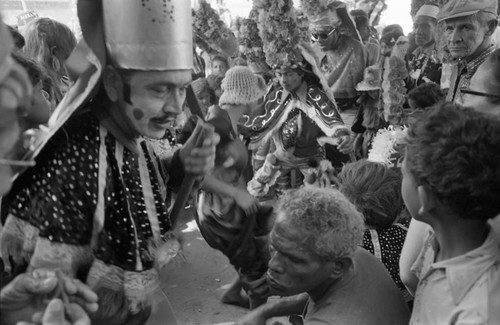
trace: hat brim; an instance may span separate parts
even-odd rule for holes
[[[438,22],[442,22],[446,20],[457,18],[465,17],[473,15],[477,13],[482,10],[470,10],[472,11],[468,11],[460,13],[453,14],[449,16],[443,17],[438,17]]]

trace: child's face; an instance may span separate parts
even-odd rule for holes
[[[209,92],[207,91],[203,91],[197,98],[200,104],[200,109],[201,109],[203,114],[206,115],[211,104],[211,96]]]
[[[380,54],[384,56],[390,56],[394,45],[388,44],[385,42],[381,42],[380,47]]]
[[[33,94],[30,107],[27,108],[27,115],[25,118],[30,124],[35,125],[44,124],[48,122],[51,113],[50,109],[50,105],[46,97],[42,88],[42,83],[40,82],[34,86],[33,90]]]
[[[226,72],[227,72],[228,68],[225,62],[220,61],[218,60],[214,60],[212,64],[212,72],[219,75],[224,76],[225,76]]]
[[[407,167],[407,161],[406,157],[405,157],[401,166],[402,176],[403,176],[401,188],[403,199],[406,206],[411,215],[417,220],[419,220],[419,216],[418,212],[420,208],[420,202],[418,194],[418,184],[415,178],[410,172]]]

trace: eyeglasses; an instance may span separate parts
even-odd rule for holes
[[[500,101],[500,95],[496,94],[492,94],[476,91],[466,88],[461,88],[460,90],[462,94],[468,94],[472,95],[485,97],[499,99]]]
[[[326,33],[327,32],[312,33],[311,36],[312,41],[316,42],[317,41],[320,39],[326,40],[331,34],[337,30],[338,29],[334,27],[330,32]]]

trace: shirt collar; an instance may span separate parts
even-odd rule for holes
[[[486,49],[476,58],[468,62],[464,60],[459,59],[459,67],[461,62],[465,63],[465,67],[466,71],[463,71],[471,75],[473,75],[480,65],[485,61],[486,61],[487,57],[495,51],[496,47],[493,43]]]
[[[458,305],[467,293],[480,277],[494,264],[500,262],[500,252],[499,243],[497,240],[497,235],[494,230],[490,228],[488,235],[484,243],[479,247],[463,255],[457,257],[434,263],[431,266],[431,270],[442,269],[446,272],[446,277],[449,284],[454,302]],[[430,240],[435,253],[437,252],[438,244],[435,235],[432,233]]]
[[[298,99],[303,102],[305,103],[306,102],[307,92],[307,84],[304,80],[299,87],[293,94],[297,95]],[[281,102],[283,102],[289,95],[293,95],[290,92],[284,89],[283,90],[281,98]]]

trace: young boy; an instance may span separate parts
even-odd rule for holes
[[[498,236],[486,222],[500,214],[500,121],[465,108],[459,108],[452,104],[442,104],[434,109],[423,112],[409,130],[406,155],[402,168],[403,175],[402,190],[404,202],[414,218],[431,226],[419,256],[411,269],[420,280],[417,286],[411,324],[497,324],[500,317],[500,254]]]

